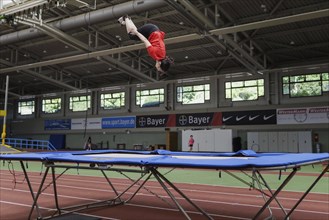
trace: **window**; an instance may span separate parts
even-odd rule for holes
[[[48,114],[52,114],[60,112],[61,108],[61,98],[44,98],[42,101],[42,112]]]
[[[101,102],[100,104],[101,108],[106,109],[118,109],[125,106],[125,92],[117,92],[119,93],[115,93],[101,94]]]
[[[35,101],[33,100],[30,100],[26,101],[19,101],[18,104],[18,114],[21,115],[32,115],[34,113],[35,109]]]
[[[177,87],[177,102],[179,102],[183,104],[194,104],[205,103],[206,100],[210,100],[210,84],[201,84],[203,85],[199,85],[181,86]]]
[[[136,91],[136,105],[140,106],[141,107],[158,107],[159,105],[164,103],[164,88],[160,88],[156,89],[151,89]]]
[[[329,73],[316,73],[312,74],[299,75],[289,76],[283,76],[282,81],[283,95],[288,95],[291,97],[304,97],[321,96],[324,92],[328,92],[329,90]]]
[[[81,96],[71,96],[69,99],[69,109],[73,111],[74,112],[83,111],[87,111],[91,106],[91,96],[89,95],[83,95]]]
[[[225,85],[225,97],[226,99],[230,99],[233,101],[242,101],[257,100],[259,97],[264,96],[264,79],[257,79],[253,80],[240,81],[230,82],[226,82]]]

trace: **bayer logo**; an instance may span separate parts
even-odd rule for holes
[[[183,126],[187,124],[188,120],[186,115],[182,115],[180,116],[179,117],[179,124]]]
[[[144,127],[146,124],[146,118],[144,117],[140,117],[138,122],[141,127]]]

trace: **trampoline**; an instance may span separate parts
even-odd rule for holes
[[[184,168],[213,169],[223,171],[240,181],[250,186],[252,184],[253,188],[260,192],[264,200],[264,204],[254,216],[253,219],[258,219],[265,209],[268,209],[270,214],[268,218],[273,218],[270,204],[273,200],[277,203],[284,214],[286,220],[290,218],[289,217],[300,203],[329,169],[329,165],[327,165],[292,208],[287,212],[278,199],[278,195],[296,174],[301,166],[319,163],[329,161],[329,153],[256,153],[250,150],[244,150],[234,153],[205,153],[183,152],[173,152],[164,150],[146,151],[112,150],[96,150],[94,151],[60,152],[50,152],[28,153],[5,155],[0,155],[0,159],[6,161],[19,161],[26,179],[30,191],[32,196],[33,202],[28,218],[29,220],[35,209],[39,219],[46,219],[52,217],[74,212],[93,207],[118,205],[127,203],[136,196],[141,189],[146,189],[145,183],[153,177],[162,187],[171,199],[176,207],[187,219],[191,219],[190,217],[175,197],[173,191],[177,192],[181,196],[208,219],[212,219],[212,217],[190,199],[158,170],[159,167]],[[106,179],[111,189],[116,195],[112,198],[104,201],[61,208],[58,199],[56,181],[59,178],[69,169],[80,169],[97,170],[101,172]],[[49,173],[51,174],[56,212],[51,216],[45,217],[41,216],[39,209],[38,199],[43,190],[45,181]],[[33,191],[26,168],[25,161],[38,161],[44,164],[46,168],[43,175],[41,182],[36,193]],[[291,170],[287,176],[276,190],[272,190],[261,173],[268,170]],[[108,172],[119,172],[132,181],[126,189],[119,193],[106,173]],[[248,182],[242,179],[232,171],[236,170],[240,171],[247,175],[251,182]],[[127,191],[132,189],[133,185],[138,187],[129,198],[124,200],[123,196]],[[136,172],[142,174],[136,179],[132,179],[125,175],[126,172]],[[56,175],[56,168],[64,168],[63,172]]]

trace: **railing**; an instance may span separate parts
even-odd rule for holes
[[[49,141],[41,140],[20,139],[16,138],[5,138],[5,144],[17,149],[27,149],[40,150],[44,150],[57,151],[57,150]],[[0,143],[2,142],[2,139],[0,137],[1,142]]]

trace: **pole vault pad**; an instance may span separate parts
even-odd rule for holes
[[[101,218],[89,216],[76,214],[66,214],[59,216],[58,216],[50,219],[53,220],[101,220]]]

